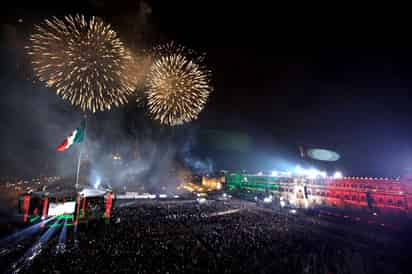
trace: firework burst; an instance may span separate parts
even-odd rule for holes
[[[154,61],[148,74],[147,87],[146,91],[148,108],[151,116],[162,124],[172,126],[178,125],[195,120],[206,104],[208,97],[212,90],[210,83],[210,72],[202,64],[205,57],[196,55],[195,52],[173,43],[170,43],[155,49]]]
[[[54,17],[35,27],[35,31],[30,37],[31,44],[28,48],[34,71],[39,80],[45,83],[47,87],[55,88],[58,95],[83,111],[100,111],[109,110],[113,107],[121,105],[127,102],[127,98],[134,90],[136,86],[136,79],[129,77],[131,73],[127,73],[132,63],[130,52],[126,49],[114,30],[100,19],[95,17],[88,19],[81,15],[69,16],[59,19]]]

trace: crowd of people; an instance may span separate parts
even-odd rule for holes
[[[357,241],[350,241],[328,230],[315,221],[296,215],[263,210],[245,203],[230,201],[216,201],[205,204],[193,203],[141,203],[124,207],[114,207],[109,225],[99,221],[80,224],[76,233],[69,228],[63,254],[56,252],[57,236],[53,237],[38,255],[24,271],[31,273],[275,273],[402,273],[403,262],[401,257],[385,249],[377,250],[377,243],[362,245]]]

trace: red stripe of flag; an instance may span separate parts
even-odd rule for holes
[[[62,144],[61,144],[57,147],[57,151],[60,151],[61,152],[65,150],[68,144],[68,139],[66,138]]]

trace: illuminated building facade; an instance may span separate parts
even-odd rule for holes
[[[234,173],[230,173],[225,176],[226,181],[225,189],[230,192],[236,192],[263,193],[277,197],[281,197],[291,205],[298,207],[311,208],[319,208],[324,207],[358,211],[361,210],[392,214],[407,215],[412,217],[412,176],[405,176],[400,179],[357,177],[349,177],[335,178],[331,177],[317,178],[308,178],[304,176],[281,176],[261,175]]]

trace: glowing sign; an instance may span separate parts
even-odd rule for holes
[[[75,211],[75,203],[73,200],[72,202],[58,203],[50,203],[49,205],[48,216],[56,216],[66,214],[73,214]]]

